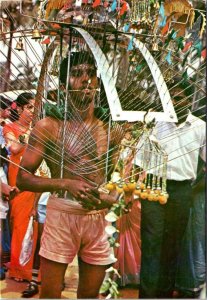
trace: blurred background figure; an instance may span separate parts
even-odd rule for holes
[[[9,149],[10,155],[10,159],[8,171],[8,182],[10,186],[16,186],[16,178],[22,156],[25,150],[30,132],[31,128],[31,124],[33,117],[35,100],[34,99],[34,95],[30,93],[22,93],[17,97],[16,101],[12,104],[13,106],[11,117],[14,122],[4,125],[3,132],[7,148]],[[32,275],[33,255],[25,266],[21,266],[19,263],[19,258],[22,246],[22,242],[26,232],[31,214],[33,211],[35,199],[35,193],[25,191],[20,193],[10,201],[10,223],[12,239],[11,240],[11,260],[9,270],[9,276],[15,279],[16,281],[31,280]]]
[[[1,96],[0,99],[0,142],[1,148],[0,171],[1,192],[0,199],[0,214],[1,226],[0,231],[1,231],[0,235],[1,243],[0,251],[1,255],[0,262],[1,262],[0,269],[0,278],[1,280],[5,279],[5,269],[4,265],[10,261],[10,236],[8,220],[8,214],[9,206],[8,202],[10,193],[12,189],[8,184],[7,180],[8,162],[7,160],[9,152],[5,144],[5,140],[3,136],[3,127],[7,124],[11,122],[9,118],[11,114],[11,102],[7,99]]]

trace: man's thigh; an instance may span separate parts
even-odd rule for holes
[[[96,214],[83,216],[84,217],[80,218],[79,227],[81,234],[81,246],[78,255],[84,262],[94,266],[101,265],[107,265],[111,264],[115,262],[113,249],[110,245],[108,241],[108,236],[105,230],[105,227],[110,224],[105,220],[105,213],[101,212]]]
[[[109,266],[92,265],[84,262],[79,258],[79,284],[78,289],[77,296],[79,299],[88,298],[97,298],[99,293],[100,288],[105,276],[105,271]]]
[[[141,206],[141,250],[142,254],[141,259],[141,265],[140,282],[141,286],[140,293],[141,297],[153,298],[156,297],[156,293],[158,288],[159,275],[160,267],[160,255],[162,247],[164,228],[164,223],[165,207],[158,202],[154,202],[143,200]]]
[[[160,204],[159,202],[155,202],[151,201],[143,200],[141,204],[141,240],[152,245],[154,244],[152,243],[161,243],[163,235],[164,230],[165,210],[165,206]]]
[[[70,214],[68,212],[56,210],[49,207],[47,207],[47,214],[41,241],[40,255],[50,260],[65,264],[71,263],[78,252],[80,246],[80,242],[81,238],[79,229],[76,225],[78,222],[79,216]]]
[[[46,259],[46,258],[41,257],[41,262],[40,266],[41,270],[41,291],[40,298],[61,298],[62,287],[64,282],[64,276],[66,271],[67,265],[67,264],[60,263]]]
[[[180,246],[180,242],[182,238],[186,228],[189,217],[191,204],[191,186],[184,184],[183,186],[179,185],[178,187],[169,185],[168,189],[170,196],[166,205],[165,222],[165,240],[168,246],[172,245],[175,252],[175,248]]]

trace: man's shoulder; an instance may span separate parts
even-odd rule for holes
[[[53,118],[51,117],[45,117],[37,122],[34,127],[32,131],[33,134],[39,136],[39,135],[43,135],[45,140],[46,136],[47,138],[52,139],[54,135],[55,135],[59,128],[61,121]]]
[[[153,134],[158,133],[163,133],[161,132],[167,133],[172,132],[176,130],[176,123],[172,122],[158,121],[155,125],[152,131]]]
[[[38,121],[35,125],[35,127],[40,127],[44,129],[45,128],[49,127],[51,130],[51,126],[59,124],[61,121],[57,119],[50,117],[46,117]]]
[[[191,119],[196,122],[203,125],[206,125],[206,122],[199,117],[194,115],[195,114],[191,114]]]
[[[192,126],[195,129],[199,129],[197,130],[202,131],[205,132],[206,130],[206,122],[198,117],[192,114],[190,116],[190,122]]]

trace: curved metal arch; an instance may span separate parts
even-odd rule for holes
[[[93,54],[97,64],[98,70],[100,72],[102,80],[106,93],[113,121],[126,121],[126,120],[130,122],[135,121],[143,121],[146,111],[126,111],[122,110],[121,104],[119,98],[116,88],[115,83],[113,76],[112,71],[106,58],[99,45],[94,39],[88,32],[81,28],[72,27],[80,33],[91,50]],[[139,49],[146,61],[150,69],[159,93],[164,112],[148,112],[149,119],[155,118],[156,121],[160,121],[177,122],[177,118],[166,83],[160,70],[159,67],[151,54],[144,44],[137,39],[134,39],[134,43],[135,47]]]
[[[81,28],[73,27],[73,29],[74,29],[80,33],[89,47],[92,53],[97,64],[98,72],[100,73],[101,77],[105,90],[112,118],[114,121],[119,120],[120,120],[120,115],[122,112],[122,110],[118,94],[116,89],[115,82],[112,71],[112,69],[109,64],[107,60],[105,55],[98,44],[92,36],[85,30]]]
[[[142,54],[150,70],[157,88],[163,108],[163,112],[150,112],[149,111],[148,116],[156,119],[156,120],[172,122],[177,122],[177,118],[168,88],[165,81],[161,71],[153,56],[152,56],[150,52],[147,48],[142,42],[135,38],[134,38],[133,42],[134,42],[135,47],[139,49],[139,50]]]

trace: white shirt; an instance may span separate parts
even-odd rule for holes
[[[206,160],[206,123],[200,119],[194,116],[189,112],[188,116],[185,122],[181,123],[178,127],[175,123],[162,122],[158,122],[153,130],[153,134],[157,139],[162,149],[166,152],[168,156],[167,169],[167,179],[172,180],[180,181],[187,180],[193,180],[196,178],[199,154],[204,161]],[[159,173],[158,169],[163,166],[157,167],[160,163],[154,154],[149,155],[150,161],[147,168],[148,168],[147,172],[153,174],[158,175]],[[143,166],[143,151],[144,143],[142,139],[137,143],[137,153],[134,160],[134,163],[145,169],[145,166]],[[145,162],[146,160],[146,151],[145,153]]]
[[[9,209],[9,206],[8,201],[4,201],[2,198],[2,192],[0,195],[0,219],[6,219],[7,214]],[[5,173],[2,166],[1,168],[0,166],[0,183],[2,182],[6,184],[8,184],[7,182],[7,178]]]
[[[43,193],[42,193],[38,201],[38,205],[45,205],[46,207],[49,197],[51,194],[50,192],[45,192]]]

